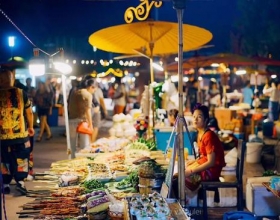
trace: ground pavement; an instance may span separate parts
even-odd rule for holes
[[[51,128],[53,138],[50,140],[45,140],[44,137],[40,143],[35,142],[34,151],[33,150],[34,156],[34,172],[42,172],[47,171],[50,167],[51,163],[59,160],[63,160],[68,158],[67,153],[66,155],[67,149],[66,139],[63,135],[65,130],[65,126],[63,118],[59,118],[59,126]],[[34,198],[28,198],[24,196],[20,196],[20,195],[15,189],[15,185],[11,185],[11,192],[9,195],[5,195],[5,207],[7,214],[7,220],[15,220],[19,218],[16,212],[21,210],[20,206],[30,201],[34,200]],[[106,136],[108,135],[108,131],[112,124],[112,121],[103,121],[102,126],[100,129],[99,137]],[[31,189],[40,185],[37,183],[27,181],[25,184],[27,189]],[[4,211],[2,211],[2,219],[5,220]],[[38,134],[38,129],[36,129],[36,133]],[[46,182],[41,184],[46,185]]]

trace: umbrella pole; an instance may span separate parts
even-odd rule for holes
[[[155,82],[154,81],[154,77],[153,64],[153,58],[151,55],[150,60],[150,73],[151,83]]]
[[[183,70],[182,66],[183,58],[183,11],[185,7],[185,0],[173,0],[174,6],[175,10],[176,9],[178,21],[178,37],[179,35],[178,44],[179,48],[178,49],[178,56],[179,60],[178,65],[178,82],[179,104],[179,117],[184,118],[183,105]],[[176,140],[176,147],[178,150],[178,171],[179,197],[179,201],[183,208],[184,207],[186,206],[185,183],[185,166],[184,151],[183,128],[184,125],[182,120],[180,120],[177,128],[178,140],[177,142]]]
[[[70,134],[69,124],[68,109],[67,97],[66,86],[66,77],[63,73],[61,76],[62,80],[62,87],[63,97],[64,111],[65,123],[66,133],[67,149],[68,159],[73,159],[73,153],[74,152],[70,153],[73,149],[71,149]]]

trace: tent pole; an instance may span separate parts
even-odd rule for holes
[[[182,66],[183,62],[183,14],[186,3],[186,0],[173,0],[173,5],[174,9],[176,9],[178,21],[178,56],[179,59],[178,64],[178,84],[179,106],[179,112],[178,116],[182,118],[184,117],[183,104],[183,70]],[[184,149],[183,128],[184,124],[182,120],[180,120],[177,129],[178,139],[176,142],[177,146],[176,146],[178,154],[178,173],[179,197],[179,201],[182,207],[186,206],[185,183],[185,168]]]

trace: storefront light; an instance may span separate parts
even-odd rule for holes
[[[160,71],[163,71],[164,70],[162,66],[161,65],[157,63],[154,63],[152,64],[154,68]]]
[[[277,78],[277,75],[273,74],[275,75],[271,75],[272,80],[273,79]]]
[[[212,62],[211,67],[219,67],[221,65],[217,63],[213,63]]]
[[[178,75],[172,75],[171,77],[171,81],[174,82],[178,82]]]
[[[70,74],[72,72],[72,68],[69,64],[61,62],[54,62],[53,65],[54,63],[54,68],[60,72],[60,73],[65,74]]]
[[[62,79],[61,78],[57,78],[57,82],[59,85],[62,81]]]
[[[112,77],[110,81],[112,82],[110,83],[114,83],[116,79],[114,78],[116,77]]]
[[[236,73],[236,75],[242,75],[246,74],[246,70],[238,70],[234,73]]]

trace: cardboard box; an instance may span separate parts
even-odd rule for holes
[[[225,108],[216,108],[215,111],[215,116],[218,122],[219,127],[220,129],[224,129],[225,128],[227,124],[231,123],[231,120],[236,117],[236,110],[233,110]]]
[[[246,206],[249,211],[254,213],[257,216],[266,216],[264,217],[276,216],[280,215],[280,199],[277,198],[273,193],[268,191],[262,184],[262,182],[269,182],[269,181],[271,177],[255,177],[251,178],[248,178],[246,188]]]

